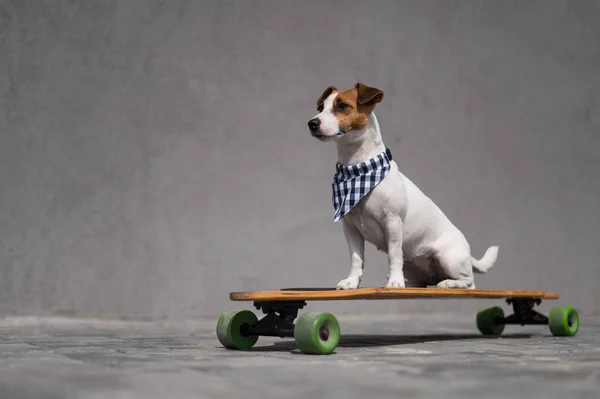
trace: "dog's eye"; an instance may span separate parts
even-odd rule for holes
[[[349,109],[349,105],[345,103],[339,103],[338,105],[338,109],[343,110],[347,109],[348,107]]]

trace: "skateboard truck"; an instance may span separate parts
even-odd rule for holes
[[[512,305],[514,313],[506,317],[504,317],[497,322],[507,325],[509,324],[525,326],[526,325],[548,325],[548,318],[544,315],[534,310],[534,306],[541,304],[542,300],[539,298],[509,298],[505,300],[508,305]]]
[[[254,304],[255,308],[263,311],[266,315],[255,324],[249,327],[249,331],[246,333],[260,336],[287,337],[294,337],[294,320],[297,318],[299,310],[306,306],[306,301],[282,301],[262,302],[256,301]]]

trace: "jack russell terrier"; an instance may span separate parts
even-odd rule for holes
[[[357,289],[363,276],[365,240],[388,255],[388,271],[386,288],[425,287],[432,285],[442,288],[475,289],[473,272],[486,273],[497,260],[498,246],[490,246],[480,260],[473,259],[467,239],[448,219],[442,211],[416,185],[400,172],[390,152],[383,143],[378,121],[373,111],[376,105],[383,100],[384,92],[358,82],[352,89],[341,91],[330,85],[317,101],[318,114],[307,123],[312,136],[323,142],[334,141],[337,146],[337,156],[336,171],[332,185],[333,192],[334,222],[341,220],[351,259],[350,275],[337,284],[337,289]]]

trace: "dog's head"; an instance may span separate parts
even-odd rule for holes
[[[383,100],[384,94],[381,90],[365,85],[359,82],[352,89],[341,91],[332,86],[328,87],[319,98],[317,101],[317,109],[320,113],[307,122],[310,131],[313,136],[322,141],[327,141],[334,140],[351,132],[363,130],[367,125],[368,119],[376,104]]]

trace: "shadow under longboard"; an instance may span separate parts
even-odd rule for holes
[[[433,342],[459,341],[464,340],[495,339],[499,338],[508,339],[524,339],[531,338],[533,334],[504,334],[501,336],[485,336],[478,334],[436,334],[414,335],[388,335],[356,334],[346,334],[341,337],[337,348],[357,348],[380,347],[414,344]],[[270,345],[261,346],[259,341],[256,346],[248,351],[263,352],[285,352],[300,353],[293,339],[276,342]]]

